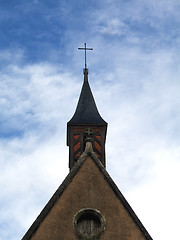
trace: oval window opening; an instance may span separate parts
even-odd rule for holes
[[[100,213],[99,211],[92,209],[83,209],[77,213],[74,220],[74,226],[79,236],[84,238],[87,239],[94,239],[92,238],[97,237],[104,231],[105,223],[104,218]]]

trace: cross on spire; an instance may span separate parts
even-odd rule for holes
[[[87,69],[86,58],[86,50],[93,50],[93,48],[88,48],[86,47],[86,43],[84,43],[84,48],[78,48],[78,50],[85,50],[85,69]]]

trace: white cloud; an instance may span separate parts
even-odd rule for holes
[[[112,16],[112,19],[109,19],[106,26],[104,23],[103,24],[104,20],[104,19],[99,20],[101,23],[99,25],[98,29],[97,29],[100,33],[105,34],[117,35],[119,36],[124,35],[127,28],[126,24],[122,22],[117,18],[113,18]]]
[[[64,141],[58,139],[59,134],[51,138],[48,141],[44,142],[37,141],[34,136],[30,137],[26,136],[26,138],[12,141],[6,144],[5,152],[1,147],[1,154],[6,162],[6,163],[1,162],[2,169],[0,181],[1,191],[1,214],[0,221],[6,225],[10,224],[12,229],[13,225],[17,225],[20,232],[16,230],[17,234],[17,239],[21,237],[36,218],[40,211],[44,206],[68,172],[67,164],[67,152],[64,145]],[[5,239],[15,239],[15,237],[9,238],[10,231],[3,234]],[[23,146],[28,146],[28,153],[24,151]],[[17,148],[21,148],[21,152],[17,152]],[[0,235],[2,237],[2,232]]]
[[[130,44],[129,45],[131,48],[133,44],[144,48],[148,48],[152,49],[161,47],[169,44],[170,45],[178,44],[179,40],[178,28],[180,20],[179,17],[179,2],[175,0],[176,1],[145,1],[140,0],[138,1],[115,1],[111,2],[107,1],[103,4],[105,6],[100,9],[98,9],[92,14],[93,16],[92,21],[96,27],[94,28],[96,35],[100,33],[104,39],[108,39],[112,36],[111,42],[114,43],[115,42],[114,38],[116,37],[116,42],[120,41],[123,46]]]
[[[178,170],[180,166],[179,158],[180,156],[179,147],[170,147],[166,148],[164,147],[153,153],[156,163],[154,167],[155,171],[154,179],[141,185],[138,189],[132,190],[128,192],[127,196],[129,201],[136,210],[138,215],[143,223],[144,225],[148,227],[148,231],[152,234],[153,239],[167,239],[169,238],[178,239],[177,232],[171,230],[178,228],[178,220],[180,212],[179,206],[180,197],[180,193],[176,185],[179,180],[179,174]],[[172,221],[173,223],[173,227],[171,227]],[[150,217],[146,218],[147,214]]]
[[[74,110],[67,100],[76,98],[77,92],[79,89],[79,83],[73,84],[78,80],[69,74],[61,71],[56,67],[46,63],[28,65],[10,64],[4,71],[1,71],[1,98],[0,105],[2,122],[1,127],[0,152],[1,175],[0,178],[1,202],[0,206],[1,210],[1,221],[3,225],[0,231],[0,236],[4,239],[15,239],[14,234],[16,235],[16,239],[20,238],[25,231],[35,219],[42,208],[68,173],[68,158],[65,135],[66,125]],[[9,231],[4,229],[7,224],[13,230],[14,226],[18,226],[18,230],[14,230],[13,237]],[[19,130],[23,134],[18,134]],[[24,214],[27,215],[25,221]],[[8,67],[9,72],[5,71]]]

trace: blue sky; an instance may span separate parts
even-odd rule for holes
[[[154,240],[179,240],[179,221],[180,209],[179,205],[180,197],[179,186],[180,178],[179,174],[180,164],[180,80],[180,3],[176,0],[164,0],[154,1],[136,0],[72,1],[55,0],[13,1],[7,1],[0,1],[0,109],[1,113],[0,124],[0,163],[1,167],[0,182],[0,240],[20,240],[34,220],[68,173],[68,149],[66,145],[66,124],[72,116],[75,110],[83,80],[84,54],[76,49],[87,42],[87,46],[95,49],[87,53],[87,60],[89,71],[89,80],[99,111],[108,124],[106,151],[107,169],[114,180]]]

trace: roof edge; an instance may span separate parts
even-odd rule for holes
[[[146,238],[148,240],[153,240],[152,238],[136,214],[127,201],[115,183],[103,165],[100,161],[96,156],[95,153],[93,153],[92,158],[97,165],[112,189],[115,194],[117,197],[121,202],[125,208],[128,212],[129,214],[133,219],[143,234]]]
[[[53,207],[62,194],[66,188],[70,183],[82,165],[85,160],[84,155],[83,158],[78,160],[77,162],[66,177],[62,183],[45,206],[36,219],[30,227],[26,233],[21,240],[30,240],[32,236],[36,231],[41,223],[42,222]]]

